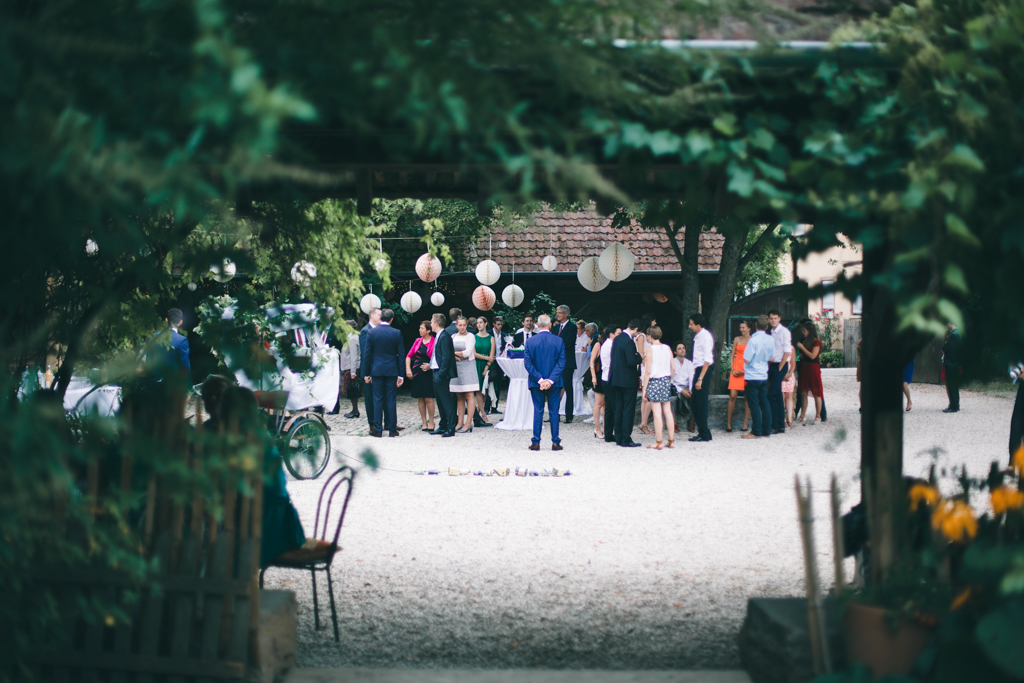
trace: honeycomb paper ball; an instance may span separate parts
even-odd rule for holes
[[[317,273],[316,266],[309,261],[303,260],[294,264],[291,270],[291,277],[293,281],[302,286],[307,286],[311,283],[311,279],[316,277]]]
[[[510,284],[502,291],[502,299],[505,304],[514,309],[524,301],[524,292],[518,285]]]
[[[231,280],[235,275],[237,271],[236,264],[229,259],[225,259],[219,264],[212,264],[210,270],[215,280],[221,283],[225,283]]]
[[[633,271],[635,259],[631,252],[623,244],[613,244],[604,250],[598,259],[601,272],[611,281],[619,282],[627,278]]]
[[[479,282],[485,285],[494,285],[498,280],[501,273],[501,268],[495,261],[488,259],[479,263],[476,268],[476,276]]]
[[[431,257],[429,253],[425,253],[419,257],[414,268],[418,277],[425,282],[432,282],[440,275],[442,268],[439,258],[435,257]]]
[[[372,309],[381,307],[381,300],[377,295],[370,293],[361,298],[360,307],[363,312],[368,315]]]
[[[589,257],[582,262],[577,273],[579,281],[584,288],[591,292],[596,292],[602,290],[608,286],[610,281],[601,271],[598,257]]]
[[[654,299],[660,303],[666,303],[668,300],[667,296],[663,293],[654,293]]]
[[[544,257],[542,261],[542,266],[545,271],[553,271],[557,268],[558,262],[554,255],[549,255]]]
[[[420,295],[412,291],[407,292],[401,297],[400,302],[401,307],[408,313],[414,313],[421,308],[422,302]]]
[[[494,305],[496,300],[496,296],[493,290],[489,287],[485,285],[481,285],[476,288],[473,293],[472,298],[473,303],[476,308],[483,311],[490,310]]]
[[[443,305],[445,301],[444,295],[440,291],[436,291],[430,296],[430,301],[433,306],[438,307]]]

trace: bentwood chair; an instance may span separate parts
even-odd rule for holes
[[[319,496],[313,535],[318,542],[314,549],[299,549],[287,552],[274,559],[267,568],[261,570],[258,580],[262,589],[264,572],[271,567],[307,570],[311,572],[313,594],[315,629],[320,630],[316,574],[321,571],[326,574],[335,642],[339,642],[339,634],[333,589],[331,569],[334,557],[340,549],[337,544],[351,495],[355,474],[352,468],[343,465],[326,480]],[[333,537],[328,535],[333,524]],[[335,507],[336,493],[339,501]],[[332,509],[336,518],[332,519]],[[344,486],[344,491],[338,492]]]

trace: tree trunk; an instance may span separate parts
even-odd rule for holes
[[[682,300],[683,304],[683,334],[687,349],[692,355],[692,334],[688,328],[688,318],[699,311],[700,298],[699,283],[699,249],[702,226],[684,227],[684,245],[681,263],[683,286]]]
[[[750,229],[749,225],[736,227],[727,233],[723,244],[721,262],[714,292],[710,304],[710,313],[705,315],[714,340],[714,358],[717,363],[726,340],[728,315],[740,270],[740,263]],[[721,387],[721,372],[714,372],[710,391],[718,394]]]

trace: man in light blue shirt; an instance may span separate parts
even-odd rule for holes
[[[745,348],[744,359],[745,396],[751,415],[751,432],[740,438],[750,439],[770,436],[772,432],[771,409],[768,398],[768,371],[769,361],[775,351],[775,339],[766,333],[770,323],[767,315],[759,315],[756,322],[756,331]]]

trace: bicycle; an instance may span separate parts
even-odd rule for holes
[[[319,413],[306,409],[291,411],[285,409],[289,392],[281,391],[256,391],[255,394],[260,408],[268,417],[268,427],[277,445],[285,467],[294,478],[302,480],[317,478],[326,468],[330,461],[332,451],[329,434],[330,428]]]

